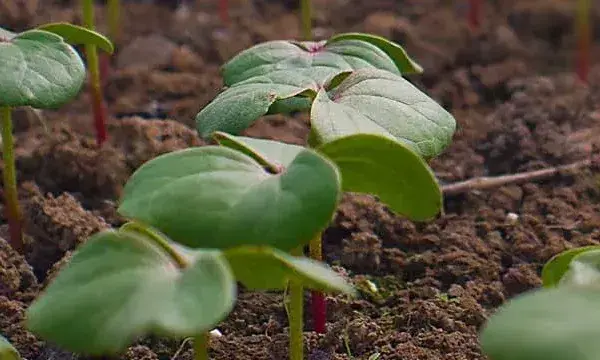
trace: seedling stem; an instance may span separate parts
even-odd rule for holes
[[[109,33],[110,37],[115,43],[119,41],[120,35],[120,0],[108,0],[107,7],[109,26]]]
[[[314,331],[318,333],[326,333],[326,301],[323,293],[318,291],[311,291],[311,297],[312,313],[313,319]],[[311,240],[309,244],[309,252],[310,256],[313,260],[322,261],[322,245],[321,232],[316,237]]]
[[[99,63],[97,49],[96,45],[86,44],[85,49],[89,69],[91,78],[90,87],[94,117],[94,122],[96,130],[96,138],[98,146],[100,146],[107,140],[106,123],[106,109],[103,98],[102,89],[100,81]],[[92,0],[83,0],[83,18],[84,26],[90,30],[95,30],[94,19],[94,9]]]
[[[229,24],[229,7],[228,0],[219,0],[219,15],[222,22],[222,23],[226,25]]]
[[[479,30],[481,23],[481,14],[482,0],[469,0],[468,18],[468,22],[471,32],[475,32]]]
[[[4,167],[3,175],[4,177],[4,195],[7,213],[11,246],[19,253],[23,253],[24,247],[22,236],[22,221],[18,201],[14,152],[14,141],[12,131],[12,120],[11,115],[12,109],[9,107],[1,107],[1,114],[2,140]]]
[[[301,12],[302,32],[304,40],[307,41],[312,40],[312,21],[311,0],[301,0]]]
[[[588,75],[590,67],[591,28],[590,24],[591,22],[591,0],[579,0],[578,4],[576,25],[577,27],[578,50],[577,61],[577,73],[580,80],[584,82],[588,82]]]
[[[290,360],[304,360],[303,349],[303,324],[304,290],[301,282],[297,280],[291,280],[289,286],[289,310],[288,314],[289,324],[289,348]],[[302,256],[302,248],[292,251],[292,255],[297,256]]]
[[[194,356],[195,360],[209,360],[208,351],[208,345],[209,337],[208,333],[205,333],[196,337],[195,337],[193,342]]]

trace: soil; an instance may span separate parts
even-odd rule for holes
[[[106,84],[106,99],[110,113],[110,141],[100,150],[95,145],[87,91],[58,111],[43,111],[44,127],[32,111],[17,111],[16,139],[20,198],[25,213],[27,252],[21,257],[0,238],[0,333],[9,338],[27,360],[82,358],[39,341],[21,325],[26,307],[69,259],[71,252],[97,230],[123,223],[114,208],[126,179],[138,166],[162,153],[202,144],[193,128],[194,115],[221,90],[219,66],[237,52],[260,41],[300,37],[294,1],[231,1],[231,24],[221,24],[215,2],[184,2],[180,7],[158,1],[125,1],[123,30]],[[422,360],[445,359],[484,359],[478,344],[477,332],[490,314],[507,299],[540,285],[540,267],[552,256],[568,248],[600,243],[600,176],[591,169],[522,185],[509,185],[489,191],[475,191],[446,197],[444,213],[430,223],[415,223],[396,216],[370,196],[346,194],[334,220],[323,236],[326,261],[348,276],[361,291],[357,299],[328,295],[328,334],[316,335],[308,318],[305,336],[308,359],[366,359],[378,352],[382,359]],[[474,33],[466,25],[466,4],[437,0],[314,0],[315,36],[323,38],[337,32],[368,31],[399,41],[427,70],[423,75],[409,78],[456,115],[458,129],[453,144],[431,164],[442,184],[483,176],[501,175],[564,164],[589,157],[600,145],[600,66],[593,68],[588,85],[580,83],[574,73],[574,3],[556,0],[486,1],[482,27]],[[236,309],[219,327],[223,335],[211,342],[212,359],[266,360],[287,358],[287,323],[280,293],[241,292]],[[16,30],[51,21],[80,21],[75,1],[19,1],[23,6],[0,0],[0,25]],[[267,116],[246,132],[250,135],[304,145],[309,132],[306,115],[291,117]],[[120,356],[129,360],[170,360],[182,341],[149,337],[140,340]],[[593,15],[595,41],[592,59],[600,59],[600,4],[596,4]],[[97,5],[100,30],[104,30],[104,6]],[[186,344],[178,358],[189,359],[192,353]]]

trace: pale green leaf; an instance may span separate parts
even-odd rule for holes
[[[77,250],[69,264],[30,307],[27,313],[27,325],[30,330],[42,338],[70,351],[93,355],[118,353],[141,335],[154,334],[178,337],[194,336],[210,330],[230,312],[235,302],[236,287],[233,275],[222,253],[213,251],[195,251],[192,262],[184,269],[163,247],[138,232],[110,230],[96,234]]]

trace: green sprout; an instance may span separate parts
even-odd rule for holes
[[[284,290],[289,287],[291,302],[298,302],[302,295],[297,289],[307,288],[328,292],[355,293],[344,279],[325,265],[292,252],[325,227],[333,215],[341,196],[341,184],[338,170],[328,159],[312,150],[265,140],[241,139],[225,134],[214,134],[223,145],[192,148],[162,155],[146,163],[135,172],[125,186],[119,213],[133,220],[117,230],[109,230],[96,234],[76,251],[70,263],[30,307],[27,316],[28,328],[43,338],[71,351],[93,355],[115,354],[139,337],[148,334],[194,338],[195,359],[208,360],[208,332],[230,312],[235,302],[236,280],[251,290]],[[302,330],[301,307],[290,325],[290,332]],[[295,343],[291,349],[292,359],[302,359],[302,338],[300,333],[300,349]]]
[[[18,352],[14,347],[6,338],[1,335],[0,336],[0,360],[20,360],[21,358]]]
[[[77,52],[60,36],[47,31],[36,29],[26,31],[19,34],[0,29],[0,107],[0,122],[2,130],[2,151],[4,163],[4,196],[7,212],[11,245],[16,251],[23,252],[24,248],[22,237],[22,219],[18,201],[13,137],[12,108],[22,106],[30,106],[34,108],[57,108],[77,95],[83,84],[85,77],[85,67]]]
[[[437,182],[426,161],[439,154],[450,142],[455,129],[455,120],[447,111],[403,78],[401,74],[420,73],[423,69],[408,56],[402,47],[383,38],[367,34],[351,33],[335,36],[326,41],[313,42],[273,41],[259,44],[240,53],[223,66],[222,71],[226,88],[196,116],[197,128],[202,137],[209,138],[216,131],[238,135],[263,115],[305,110],[310,112],[311,131],[309,141],[310,146],[334,162],[342,175],[344,191],[374,194],[394,211],[415,220],[424,221],[435,217],[442,207],[442,195]],[[313,323],[317,332],[325,332],[325,302],[322,294],[313,293]],[[322,260],[321,237],[318,233],[310,242],[310,256],[316,260]]]
[[[600,335],[600,311],[597,306],[600,301],[600,246],[589,246],[569,250],[555,256],[545,265],[542,274],[544,288],[531,291],[516,297],[500,308],[488,321],[481,333],[481,343],[483,351],[493,360],[530,360],[534,359],[555,360],[564,359],[583,360],[596,359],[600,351],[597,339]]]

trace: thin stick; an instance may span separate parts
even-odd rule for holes
[[[106,108],[104,102],[102,91],[99,68],[99,61],[96,45],[86,44],[85,49],[89,69],[91,78],[90,84],[90,88],[92,99],[92,103],[94,115],[94,121],[96,132],[96,138],[98,146],[100,146],[107,140],[106,121]],[[83,0],[82,6],[83,10],[83,18],[84,26],[91,30],[95,30],[94,19],[94,5],[92,0]]]
[[[311,294],[312,315],[314,328],[315,332],[320,333],[326,333],[326,314],[327,314],[325,297],[323,293],[319,291],[312,291]],[[309,250],[310,258],[317,261],[322,261],[322,243],[321,232],[316,237],[311,240],[309,244]]]
[[[308,41],[312,40],[312,17],[311,0],[301,0],[301,14],[302,32],[303,40]]]
[[[578,161],[570,164],[533,171],[519,173],[494,177],[479,177],[455,183],[442,186],[443,195],[450,196],[477,190],[486,190],[503,186],[509,184],[516,184],[540,180],[567,173],[574,172],[583,168],[592,166],[593,161],[589,159]]]
[[[11,116],[12,110],[10,107],[0,107],[0,113],[1,127],[4,168],[3,174],[4,186],[4,196],[8,221],[11,246],[18,252],[22,254],[24,251],[24,245],[22,235],[22,219],[18,201],[18,195],[16,179],[16,174],[14,150],[14,140],[12,132],[12,120]]]
[[[304,360],[303,328],[304,289],[303,288],[302,283],[297,280],[290,280],[289,287],[289,311],[288,315],[289,325],[289,352],[290,360]],[[292,255],[298,256],[302,255],[302,248],[292,251]]]

